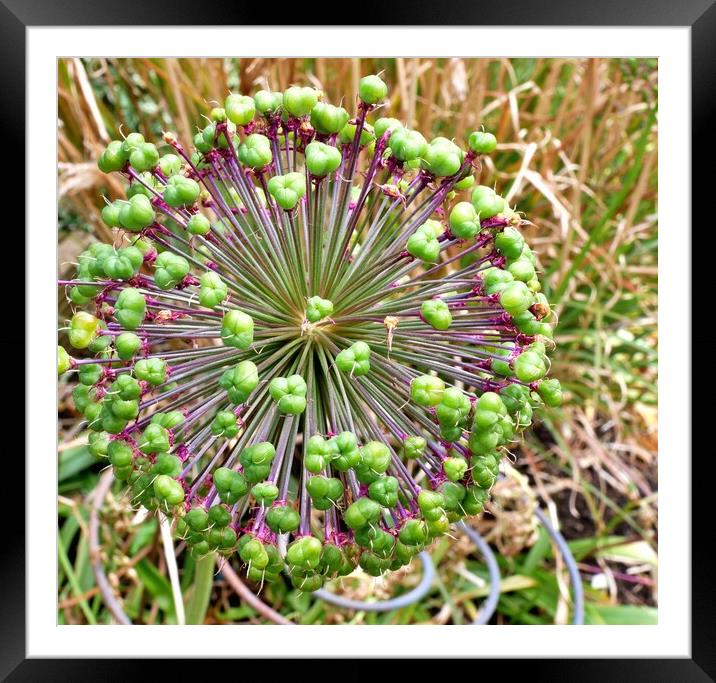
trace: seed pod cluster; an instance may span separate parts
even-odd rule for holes
[[[66,327],[69,348],[58,349],[58,371],[75,374],[74,404],[86,421],[91,452],[107,458],[117,479],[126,483],[134,503],[174,516],[176,533],[197,557],[213,551],[243,563],[251,581],[274,580],[284,571],[297,588],[309,592],[357,567],[375,576],[402,566],[463,517],[480,514],[498,474],[502,456],[529,424],[535,407],[560,405],[559,381],[546,378],[552,335],[550,305],[540,290],[537,259],[523,239],[521,216],[492,188],[479,184],[480,156],[495,151],[496,138],[484,130],[471,133],[465,149],[445,137],[431,140],[378,112],[388,90],[378,75],[361,79],[355,114],[329,103],[312,87],[291,87],[283,93],[230,94],[186,150],[172,133],[155,145],[136,133],[110,143],[98,161],[101,170],[127,179],[127,199],[114,199],[101,214],[117,234],[114,245],[94,244],[81,254],[75,279],[61,282],[76,311]],[[286,553],[279,551],[280,535],[287,535]]]

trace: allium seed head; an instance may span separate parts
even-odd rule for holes
[[[282,93],[230,94],[194,139],[196,150],[184,150],[173,133],[164,133],[159,149],[136,133],[109,144],[97,163],[102,171],[117,173],[128,181],[128,199],[112,201],[101,217],[117,233],[114,245],[94,244],[80,255],[76,279],[61,282],[76,310],[69,323],[68,338],[78,357],[58,349],[58,373],[78,373],[73,402],[86,421],[91,452],[108,459],[118,480],[126,483],[135,504],[174,515],[176,530],[197,557],[212,551],[245,562],[250,580],[275,580],[283,569],[300,591],[315,591],[329,578],[349,573],[358,565],[374,577],[403,565],[463,516],[480,514],[498,474],[501,457],[530,423],[534,407],[559,405],[562,395],[558,380],[547,379],[546,341],[552,337],[549,302],[540,290],[537,261],[520,231],[520,217],[493,188],[474,183],[479,155],[495,150],[495,137],[481,130],[470,134],[467,151],[444,137],[430,141],[393,118],[373,118],[388,89],[377,75],[361,79],[356,113],[327,103],[316,89],[294,86]],[[279,551],[278,536],[288,535],[285,557]]]

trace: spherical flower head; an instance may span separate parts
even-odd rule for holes
[[[230,93],[195,133],[193,149],[185,149],[173,133],[161,137],[168,150],[134,132],[108,145],[97,162],[101,169],[127,179],[126,198],[107,199],[101,218],[113,232],[113,244],[93,243],[79,255],[75,278],[62,283],[73,312],[58,350],[59,382],[73,382],[72,399],[93,456],[105,458],[133,504],[174,517],[176,533],[196,560],[212,552],[243,564],[247,580],[258,586],[286,575],[296,589],[310,592],[358,567],[375,577],[403,566],[465,516],[482,513],[502,463],[536,413],[562,403],[562,388],[548,376],[553,320],[550,303],[539,284],[539,262],[521,234],[522,218],[493,188],[482,184],[476,156],[494,151],[494,137],[480,130],[468,138],[468,152],[442,136],[430,141],[389,116],[366,120],[386,100],[387,88],[378,76],[368,76],[341,99],[353,108],[325,102],[315,89],[292,85],[286,92]],[[280,534],[288,534],[286,554],[278,550]]]

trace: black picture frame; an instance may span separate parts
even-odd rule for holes
[[[692,217],[706,218],[709,224],[699,235],[698,252],[714,253],[707,198],[713,193],[714,125],[716,118],[716,0],[632,0],[602,0],[598,2],[507,0],[491,4],[454,1],[435,3],[361,3],[361,18],[370,17],[370,25],[413,25],[556,26],[682,26],[691,28],[692,139],[699,144],[692,156]],[[0,0],[0,62],[2,69],[0,94],[3,144],[6,159],[11,159],[15,177],[25,177],[25,117],[26,27],[59,26],[228,24],[238,26],[265,25],[266,12],[261,3],[222,3],[221,12],[183,0],[155,0],[151,2],[92,0]],[[692,514],[692,551],[691,658],[676,659],[534,660],[517,659],[510,662],[510,669],[520,667],[531,680],[628,681],[716,681],[716,634],[715,623],[716,597],[710,559],[710,540],[713,536],[709,492],[712,455],[707,442],[700,459],[692,461],[692,510],[680,509],[678,515]],[[0,556],[0,679],[9,681],[122,680],[149,672],[150,660],[113,660],[27,659],[25,647],[25,536],[21,525],[3,531],[4,544]],[[25,479],[25,465],[17,455],[7,452],[5,464],[20,500],[2,502],[24,510],[24,492],[19,483]],[[710,352],[715,346],[709,326],[691,335],[694,354]],[[693,425],[707,423],[711,407],[693,397]],[[336,5],[312,1],[310,17],[336,17]],[[0,335],[0,348],[5,359],[17,356],[17,340]],[[505,662],[486,660],[475,670],[484,678],[493,667],[505,675]],[[235,674],[247,676],[257,663],[243,662]],[[691,218],[685,211],[683,225],[670,227],[686,232]],[[172,668],[168,663],[155,661],[167,675]],[[189,662],[181,661],[182,673],[186,676]],[[310,15],[293,11],[294,19]],[[694,301],[692,311],[703,311]],[[702,290],[693,286],[694,297]],[[684,137],[684,130],[673,133]],[[681,258],[692,258],[686,251]]]

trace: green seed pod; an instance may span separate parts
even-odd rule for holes
[[[403,457],[409,460],[419,458],[424,454],[427,443],[423,437],[417,436],[407,436],[403,442],[402,453]]]
[[[227,527],[230,523],[232,518],[229,508],[224,505],[213,505],[208,512],[208,523],[209,527],[215,527],[222,528]]]
[[[428,146],[427,141],[419,132],[400,127],[394,130],[389,139],[389,146],[396,159],[403,162],[407,162],[419,159],[425,156]]]
[[[435,406],[441,402],[445,389],[445,384],[440,378],[430,375],[423,375],[415,378],[411,381],[410,388],[411,399],[416,403],[424,407],[430,407]]]
[[[219,385],[227,391],[228,397],[231,402],[238,405],[245,402],[258,384],[259,380],[257,367],[253,362],[247,360],[239,363],[234,367],[224,372],[219,380]]]
[[[204,236],[210,232],[211,224],[207,217],[200,213],[196,213],[192,215],[187,223],[187,229],[191,234]]]
[[[317,103],[320,93],[317,89],[309,87],[291,86],[283,94],[283,107],[286,112],[292,116],[297,117],[303,117],[308,115]]]
[[[364,571],[370,575],[376,577],[380,576],[389,570],[391,563],[389,559],[381,558],[375,554],[370,552],[364,552],[360,558],[359,564]]]
[[[255,133],[248,136],[240,145],[238,151],[238,156],[241,163],[252,168],[257,170],[265,168],[272,160],[271,144],[269,140],[266,136]]]
[[[157,358],[147,358],[136,361],[133,368],[133,372],[138,379],[145,381],[153,385],[157,386],[165,382],[166,376],[167,364],[163,359]]]
[[[391,508],[397,504],[399,487],[397,478],[390,476],[384,476],[369,484],[368,494],[371,499],[374,500],[384,507]]]
[[[516,377],[521,381],[527,383],[534,382],[542,378],[546,374],[547,370],[543,357],[532,351],[522,352],[515,360],[513,364]]]
[[[127,162],[129,153],[125,150],[121,141],[113,140],[107,146],[98,159],[98,167],[104,173],[110,173],[122,170]]]
[[[395,546],[395,537],[389,533],[375,527],[370,533],[366,533],[364,528],[355,533],[356,541],[363,547],[367,548],[373,554],[382,559],[389,559]]]
[[[473,131],[468,138],[468,145],[473,151],[479,154],[488,154],[494,151],[496,147],[496,139],[493,134],[482,131]]]
[[[546,379],[539,382],[537,389],[539,395],[547,406],[552,407],[559,407],[562,403],[562,392],[561,385],[558,379]]]
[[[379,504],[369,498],[361,497],[351,504],[345,511],[343,517],[345,523],[350,529],[354,530],[361,529],[376,522],[380,519],[381,512],[381,508]]]
[[[304,461],[304,465],[309,472],[317,474],[325,468],[338,453],[338,449],[336,443],[332,440],[327,440],[319,435],[313,435],[308,439]]]
[[[317,132],[327,135],[336,134],[345,126],[349,118],[349,114],[344,108],[321,102],[317,102],[311,111],[310,116],[310,120],[311,124]]]
[[[321,554],[319,566],[322,573],[328,576],[335,576],[339,571],[344,561],[344,557],[343,553],[339,547],[330,543],[324,543]]]
[[[355,123],[347,123],[341,130],[338,137],[340,144],[347,145],[353,142],[356,134],[357,126]],[[359,143],[361,147],[365,146],[375,140],[375,135],[373,127],[369,123],[364,123],[361,132]]]
[[[101,218],[105,224],[112,228],[120,226],[120,222],[121,204],[116,201],[104,206],[101,211]]]
[[[272,92],[264,90],[260,90],[254,95],[254,100],[256,111],[265,116],[275,112],[283,105],[283,94],[280,92]]]
[[[259,482],[252,487],[251,491],[258,505],[266,507],[270,505],[278,498],[279,492],[278,488],[273,482]]]
[[[157,456],[154,466],[151,468],[150,473],[155,474],[163,474],[172,477],[178,477],[182,470],[182,463],[180,458],[172,454],[162,453]]]
[[[343,485],[339,479],[320,476],[312,476],[306,483],[306,488],[311,498],[315,508],[319,510],[326,510],[333,506],[343,496],[344,492]]]
[[[360,79],[358,93],[361,100],[367,104],[372,105],[376,104],[382,101],[386,98],[388,90],[384,81],[378,75],[369,75]]]
[[[305,593],[309,593],[318,590],[323,586],[324,578],[322,575],[315,573],[306,573],[297,569],[292,571],[290,575],[291,577],[292,585],[298,590]]]
[[[95,337],[99,326],[99,320],[95,317],[88,313],[83,311],[78,311],[73,316],[70,322],[68,334],[69,341],[72,347],[78,349],[87,348]]]
[[[279,505],[271,508],[266,515],[266,521],[270,529],[276,533],[291,533],[298,529],[300,522],[300,516],[298,512],[292,508],[286,505]]]
[[[524,283],[525,282],[516,281],[507,285],[500,294],[500,305],[511,315],[515,316],[527,310],[532,304],[534,300],[534,295]]]
[[[138,400],[134,399],[126,400],[118,399],[114,399],[110,405],[112,413],[114,416],[123,420],[128,421],[134,419],[138,416],[139,410]]]
[[[444,509],[449,512],[454,512],[463,514],[461,503],[466,494],[466,488],[460,483],[453,481],[447,481],[440,485],[438,491],[442,494],[444,502]]]
[[[107,453],[110,441],[108,433],[100,432],[91,432],[88,436],[88,448],[91,454],[97,457],[103,457],[109,455]]]
[[[386,472],[390,464],[393,455],[387,445],[379,441],[370,441],[360,448],[361,458],[360,468],[365,469],[377,475],[381,475]]]
[[[248,485],[245,478],[241,473],[226,467],[222,467],[215,470],[213,477],[216,488],[222,501],[227,504],[232,505],[242,498],[248,491]]]
[[[136,132],[132,132],[126,136],[122,144],[123,150],[128,154],[135,148],[139,146],[145,142],[145,137],[141,134]]]
[[[224,106],[226,115],[233,124],[244,126],[248,124],[255,117],[256,105],[254,99],[249,96],[237,94],[231,94],[226,98]]]
[[[440,299],[431,299],[421,304],[421,315],[430,326],[437,330],[447,330],[452,323],[452,316],[448,304]]]
[[[453,207],[449,219],[450,230],[455,237],[459,239],[469,239],[476,236],[480,229],[480,224],[479,219],[473,205],[469,202],[460,202]]]
[[[341,163],[342,157],[340,151],[334,147],[318,141],[313,141],[306,146],[305,155],[305,162],[307,170],[312,176],[319,177],[323,177],[337,170]]]
[[[468,464],[463,457],[449,457],[443,463],[443,469],[445,474],[451,482],[456,482],[462,479],[467,471]]]
[[[202,306],[213,309],[221,303],[228,296],[228,288],[226,284],[218,274],[212,271],[208,271],[200,277],[200,287],[199,300]]]
[[[233,412],[224,410],[217,413],[211,423],[210,428],[212,435],[229,439],[234,438],[239,432],[239,427],[237,424],[237,417]]]
[[[245,313],[237,309],[234,309],[224,314],[222,321],[221,336],[222,341],[225,345],[230,346],[244,350],[250,347],[253,342],[254,326],[253,319]]]
[[[472,204],[480,219],[483,220],[493,217],[505,210],[505,202],[503,198],[496,194],[494,190],[486,186],[476,186],[473,191],[471,197]]]
[[[279,206],[284,210],[289,211],[295,208],[301,198],[305,195],[306,189],[305,175],[297,173],[288,173],[288,174],[274,177],[269,179],[268,184],[268,188],[269,192]]]
[[[134,288],[125,288],[120,293],[115,303],[114,312],[114,316],[117,322],[124,328],[128,330],[133,330],[139,327],[144,320],[146,311],[146,301],[144,295]]]
[[[177,285],[189,274],[191,267],[187,259],[179,255],[167,251],[160,253],[154,264],[155,270],[154,280],[156,285],[161,289],[166,290],[172,289]]]
[[[445,501],[443,496],[440,492],[423,489],[418,496],[418,505],[425,519],[429,521],[433,520],[438,517],[443,512],[445,505]]]
[[[330,300],[324,299],[318,296],[313,296],[308,299],[306,313],[306,317],[308,321],[314,323],[331,316],[334,309],[333,304]]]
[[[184,501],[185,495],[183,488],[179,482],[166,475],[159,475],[154,480],[153,487],[155,495],[160,499],[164,501],[170,506],[178,505]]]
[[[478,486],[470,486],[467,490],[466,494],[462,502],[463,509],[465,510],[466,514],[472,516],[480,514],[483,510],[488,497],[488,491]]]
[[[356,435],[348,431],[344,431],[337,435],[331,439],[331,446],[338,452],[333,457],[332,462],[332,466],[336,471],[344,472],[359,465],[361,461],[361,455]]]
[[[399,532],[398,538],[402,544],[409,546],[422,546],[427,540],[427,528],[424,520],[414,519],[409,519],[404,522]]]
[[[306,409],[306,398],[307,386],[305,380],[299,375],[292,375],[286,378],[282,377],[273,378],[269,385],[269,392],[271,396],[277,403],[280,412],[295,415],[301,414]]]
[[[159,161],[159,154],[155,145],[151,143],[144,142],[136,147],[130,152],[129,159],[130,165],[138,172],[150,171],[156,167]]]
[[[295,540],[288,546],[286,556],[286,561],[289,566],[303,570],[314,570],[319,566],[322,549],[322,544],[320,540],[312,536],[304,536]]]
[[[475,182],[475,177],[471,175],[467,175],[455,184],[454,187],[455,191],[462,191],[470,188],[474,186]]]
[[[448,516],[444,511],[440,511],[433,519],[428,519],[426,522],[428,533],[431,538],[436,538],[447,533],[450,527],[450,521]]]
[[[402,123],[396,119],[387,117],[383,117],[376,120],[374,124],[374,132],[377,138],[381,138],[386,132],[390,131],[392,132],[403,128]]]
[[[421,260],[426,263],[438,263],[440,252],[440,243],[430,230],[425,230],[422,225],[407,239],[406,250],[414,257]]]
[[[502,255],[509,259],[517,259],[521,256],[523,248],[525,244],[524,239],[519,231],[512,227],[508,226],[495,236],[495,247]]]
[[[192,206],[199,197],[200,191],[200,185],[194,180],[181,175],[172,175],[167,181],[163,196],[165,202],[170,206],[175,208]]]
[[[145,429],[139,441],[139,448],[143,453],[148,454],[164,452],[168,452],[170,448],[170,443],[167,429],[157,424],[150,424]]]
[[[471,409],[471,403],[469,398],[461,390],[454,387],[449,387],[445,389],[441,402],[436,408],[436,415],[441,426],[456,426],[468,415]]]
[[[209,523],[208,518],[208,514],[205,508],[198,506],[196,507],[192,507],[183,518],[188,527],[197,532],[201,532],[206,530]]]
[[[263,569],[267,567],[269,563],[269,556],[261,541],[250,536],[248,541],[239,546],[239,556],[245,563],[256,569]]]
[[[138,232],[150,226],[154,223],[156,216],[154,209],[149,198],[143,194],[135,194],[126,201],[121,203],[119,218],[120,227],[130,232]]]
[[[158,164],[161,172],[166,178],[177,174],[181,171],[183,163],[182,159],[174,153],[169,153],[164,155],[160,158]]]
[[[103,370],[101,365],[97,364],[87,364],[79,366],[78,377],[80,383],[89,386],[96,384],[103,377]]]
[[[371,350],[369,345],[361,340],[353,344],[348,348],[338,353],[335,360],[337,367],[343,372],[351,374],[353,376],[361,376],[370,373],[370,356]]]
[[[464,155],[461,149],[452,142],[444,138],[435,138],[428,147],[421,162],[424,169],[428,172],[437,177],[450,177],[455,175],[460,170]]]
[[[107,446],[107,455],[111,464],[116,467],[125,467],[132,464],[133,460],[133,449],[126,441],[118,440],[110,440]]]
[[[90,392],[89,386],[79,385],[72,390],[73,403],[78,412],[84,414],[88,405],[94,401],[94,391]]]

